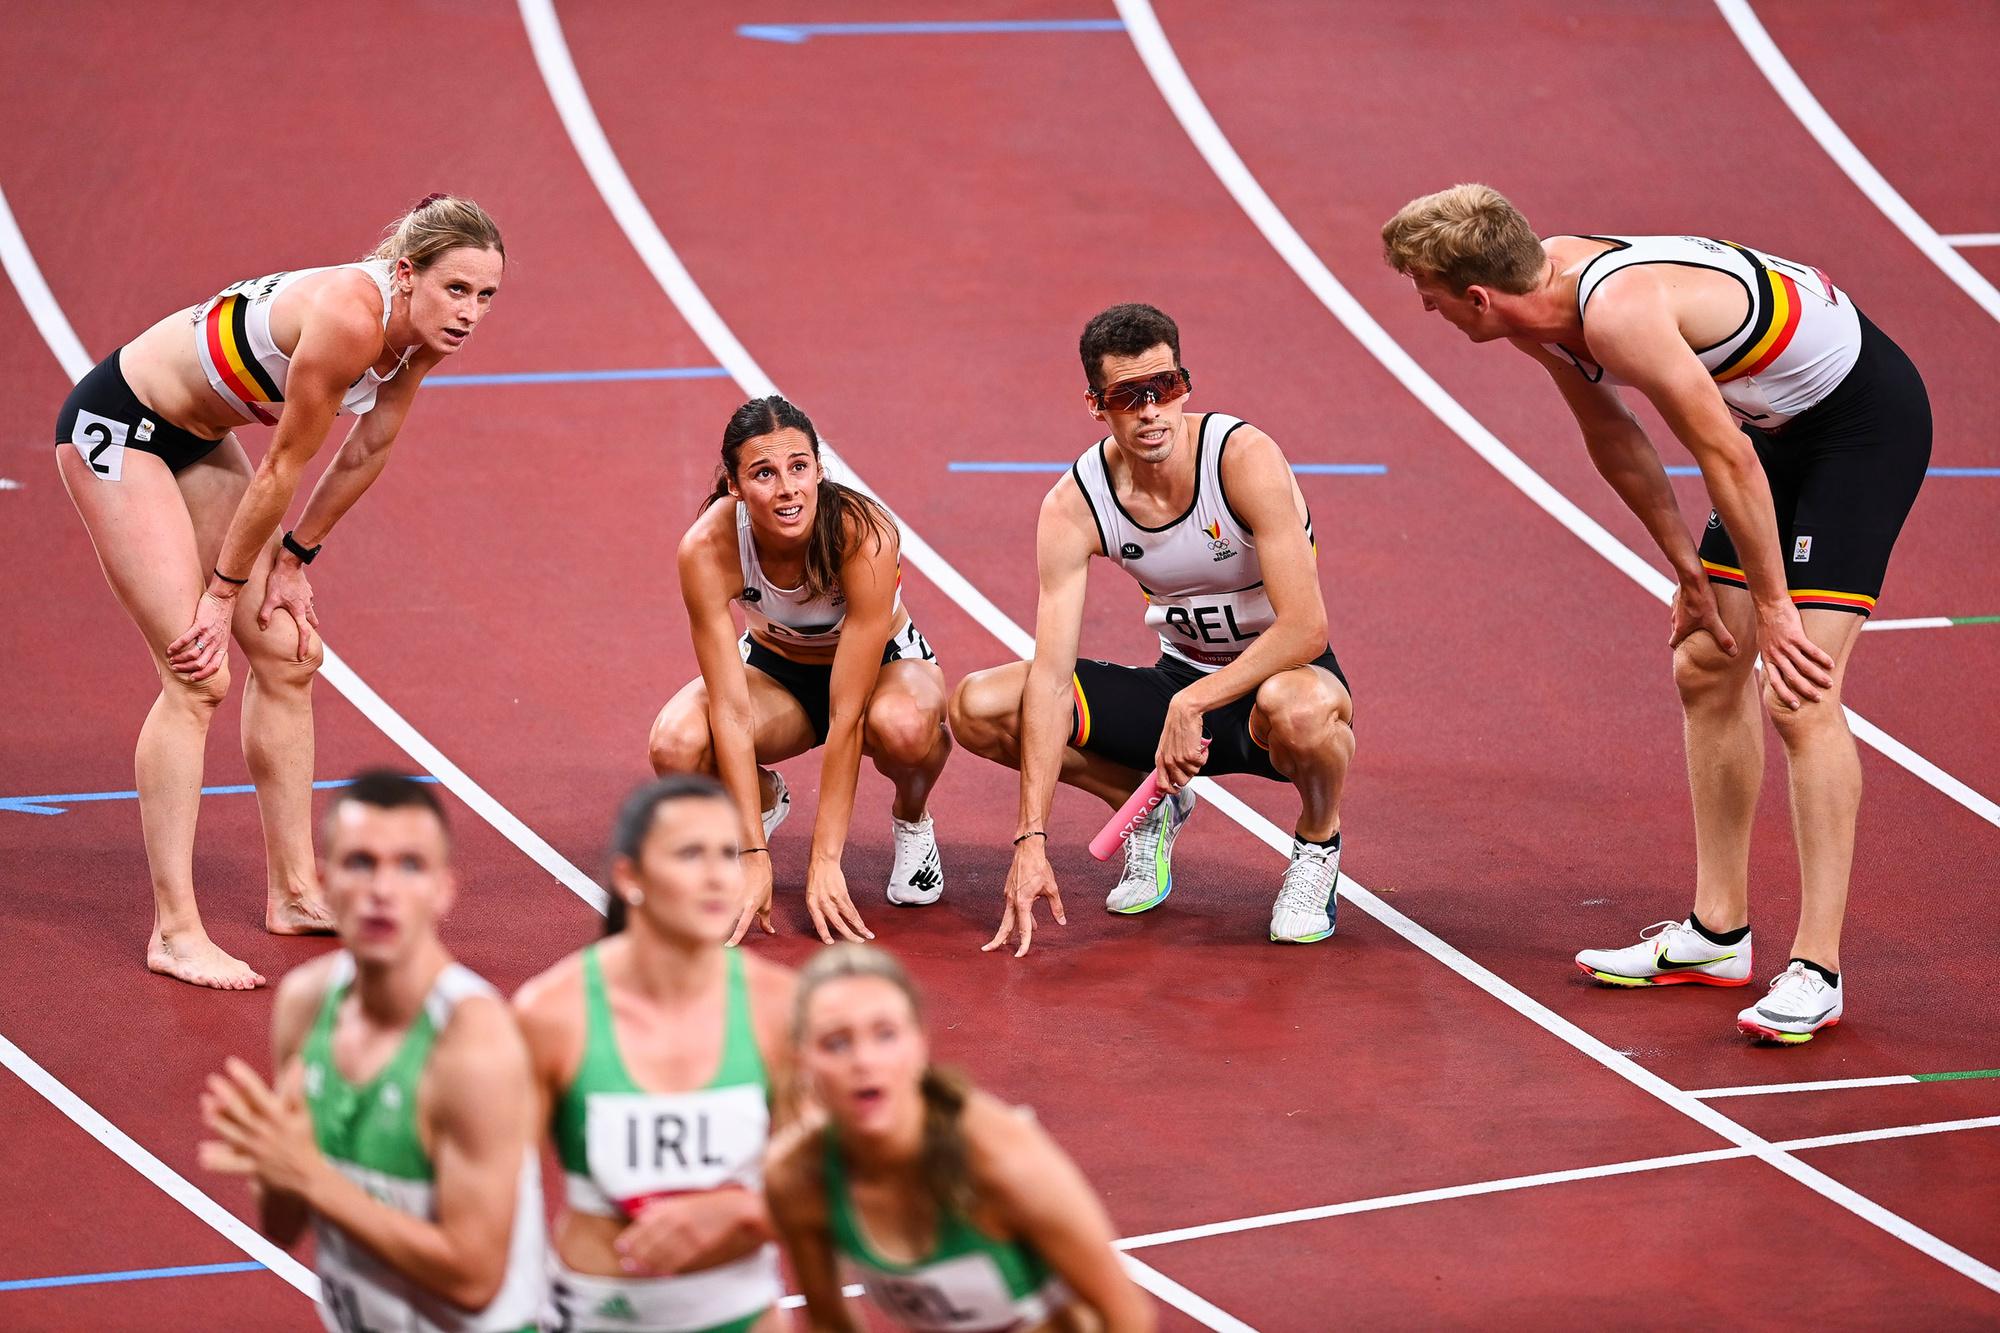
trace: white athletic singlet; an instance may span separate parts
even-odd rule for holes
[[[803,588],[780,588],[767,577],[758,559],[748,510],[739,500],[736,504],[738,545],[744,587],[735,599],[742,604],[749,625],[778,643],[823,649],[837,646],[846,612],[846,598],[837,588],[821,597],[808,597]],[[899,563],[892,625],[901,611]]]
[[[375,282],[383,300],[383,327],[386,332],[391,304],[391,261],[368,260],[350,264],[282,272],[233,284],[199,307],[194,318],[199,357],[210,385],[234,412],[267,425],[275,424],[282,407],[291,357],[277,347],[270,332],[270,315],[278,295],[300,279],[340,267],[361,270]],[[408,360],[412,346],[386,375],[377,373],[371,366],[347,389],[338,412],[359,416],[373,409],[379,386],[395,376]]]
[[[1710,269],[1733,276],[1745,289],[1749,309],[1739,327],[1720,342],[1695,350],[1732,412],[1746,423],[1766,430],[1783,424],[1830,394],[1858,360],[1861,334],[1857,309],[1821,270],[1731,242],[1691,236],[1584,237],[1609,243],[1614,247],[1589,260],[1580,274],[1577,301],[1580,320],[1591,295],[1609,275],[1637,264],[1671,264]],[[1592,382],[1621,383],[1579,353],[1561,345],[1544,346],[1567,359]]]
[[[1222,458],[1230,433],[1247,423],[1217,412],[1203,415],[1197,432],[1195,493],[1187,511],[1164,527],[1148,529],[1130,517],[1119,502],[1107,468],[1105,440],[1093,446],[1078,459],[1071,472],[1097,524],[1102,552],[1137,580],[1147,600],[1146,623],[1158,632],[1163,652],[1207,673],[1227,665],[1275,622],[1252,533],[1229,506],[1221,475]],[[1309,515],[1305,523],[1309,543],[1314,538]]]

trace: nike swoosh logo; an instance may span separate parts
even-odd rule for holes
[[[1663,952],[1656,957],[1656,966],[1663,971],[1676,971],[1705,966],[1737,957],[1733,952],[1708,959],[1692,960],[1676,960],[1669,957]]]
[[[1830,1006],[1819,1014],[1804,1018],[1794,1015],[1777,1013],[1760,1007],[1755,1011],[1760,1015],[1775,1022],[1799,1022],[1811,1024],[1816,1024],[1833,1012],[1833,1006]]]

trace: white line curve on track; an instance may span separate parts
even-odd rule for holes
[[[1825,110],[1772,39],[1747,0],[1716,0],[1717,7],[1745,50],[1792,113],[1852,182],[1937,268],[1995,320],[2000,320],[2000,292],[1918,213],[1882,175]]]
[[[1388,335],[1313,252],[1242,161],[1192,85],[1148,0],[1115,0],[1140,59],[1193,144],[1234,199],[1305,284],[1372,354],[1478,453],[1601,554],[1650,589],[1671,591],[1671,583],[1558,493],[1463,408]],[[1810,1189],[1988,1289],[2000,1293],[2000,1272],[1781,1149],[1659,1077],[1512,986],[1384,904],[1369,914],[1401,921],[1392,927],[1446,961],[1526,1017],[1671,1106]],[[1884,744],[1948,777],[1848,709],[1851,724],[1873,731],[1877,747],[1897,758]],[[1967,795],[1985,803],[1984,818],[2000,826],[2000,807],[1966,788]]]

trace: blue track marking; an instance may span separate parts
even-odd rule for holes
[[[2000,467],[1929,467],[1926,476],[1937,477],[1980,478],[2000,478]],[[1669,476],[1700,476],[1699,468],[1692,465],[1671,465],[1664,469]]]
[[[1059,473],[1067,470],[1072,464],[1064,461],[991,461],[967,460],[948,462],[948,471],[955,473]],[[1387,466],[1383,464],[1296,463],[1291,466],[1294,473],[1300,475],[1372,476],[1387,475]]]
[[[0,1280],[0,1292],[172,1278],[267,1271],[262,1264],[251,1262],[227,1263],[79,1274],[37,1278]]]
[[[728,378],[728,372],[721,366],[687,366],[580,371],[519,372],[483,374],[430,375],[422,382],[424,387],[454,387],[568,383],[581,383],[713,379]]]
[[[1086,19],[1078,20],[1017,20],[747,24],[737,27],[739,37],[788,44],[802,44],[815,36],[977,35],[1041,33],[1112,33],[1125,31],[1123,21],[1116,19]]]
[[[59,815],[67,812],[65,807],[75,804],[94,802],[137,799],[139,794],[136,790],[111,791],[34,796],[0,797],[0,811],[45,815]],[[207,786],[201,789],[202,796],[250,794],[256,789],[250,785]],[[316,791],[350,786],[350,779],[316,781],[311,785]],[[430,776],[416,776],[413,781],[436,783],[440,779]]]

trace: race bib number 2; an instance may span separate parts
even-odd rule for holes
[[[123,457],[129,430],[128,424],[99,416],[79,409],[71,439],[98,478],[114,482],[122,479]]]

